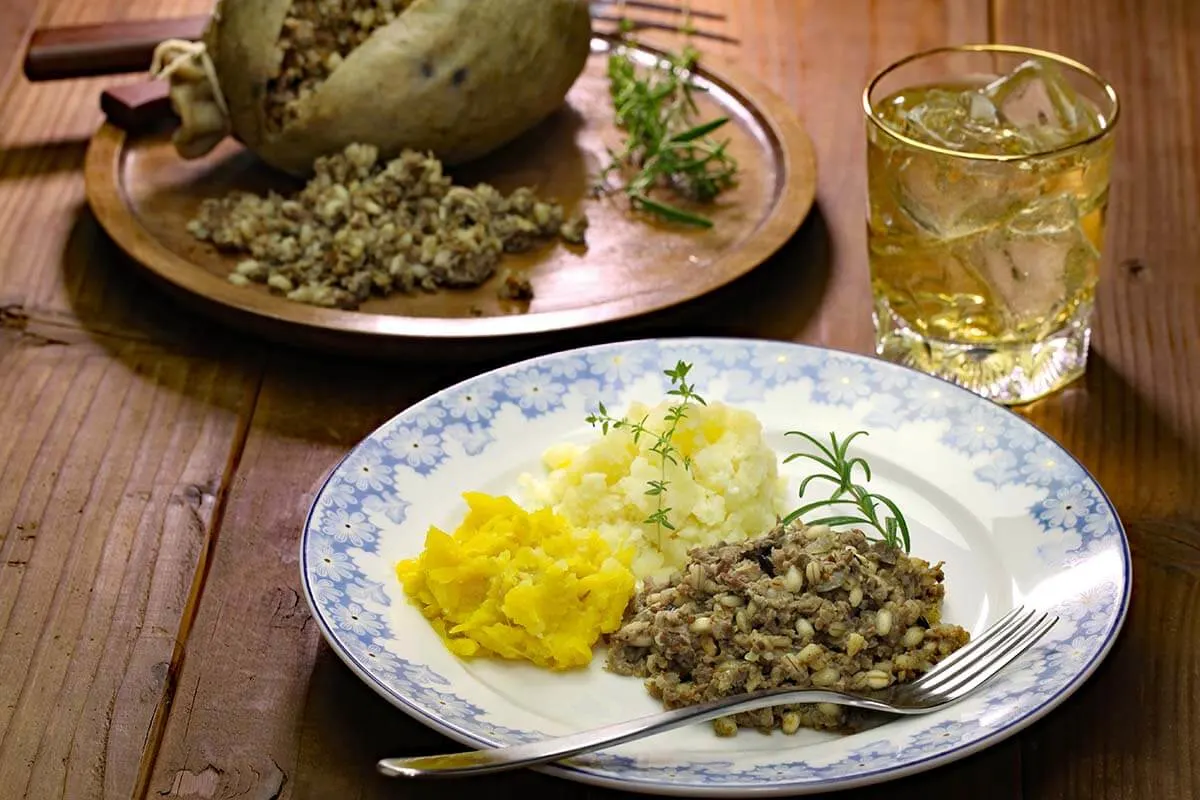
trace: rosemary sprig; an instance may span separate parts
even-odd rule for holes
[[[809,475],[800,483],[799,494],[801,499],[812,482],[824,480],[834,484],[835,488],[830,497],[805,504],[788,514],[781,522],[785,525],[818,509],[852,505],[856,513],[838,514],[806,521],[809,525],[867,525],[879,531],[881,540],[894,548],[910,549],[910,538],[907,522],[895,503],[887,497],[871,492],[853,480],[856,467],[861,470],[867,482],[871,480],[871,470],[866,460],[861,457],[848,457],[848,450],[852,440],[861,435],[867,435],[865,431],[857,431],[839,441],[837,436],[831,432],[828,447],[810,434],[798,431],[790,431],[785,435],[801,437],[814,445],[818,453],[798,452],[785,457],[784,464],[799,458],[806,458],[825,468],[828,472]],[[891,515],[881,515],[881,507]]]
[[[728,141],[716,142],[708,136],[730,122],[727,116],[696,124],[695,117],[699,112],[694,95],[696,88],[691,79],[699,54],[689,43],[680,54],[669,54],[659,67],[640,71],[626,44],[616,46],[609,56],[607,70],[616,124],[626,135],[620,151],[609,150],[610,161],[600,176],[601,190],[608,186],[610,177],[632,175],[622,188],[635,210],[654,214],[668,221],[709,228],[713,221],[652,196],[658,189],[669,188],[680,197],[697,202],[709,202],[736,183],[737,162],[727,153]],[[631,41],[630,28],[622,25],[622,37],[627,42]]]
[[[655,525],[658,536],[658,546],[662,546],[663,530],[674,531],[675,527],[670,521],[668,515],[672,509],[664,503],[670,482],[667,478],[667,464],[682,465],[684,469],[690,471],[692,467],[691,457],[681,454],[672,441],[680,423],[684,419],[690,404],[707,405],[706,401],[695,391],[695,385],[687,383],[687,376],[692,368],[691,364],[679,360],[675,367],[664,371],[671,383],[672,388],[667,392],[668,396],[679,398],[677,402],[669,407],[663,419],[664,426],[661,432],[647,426],[649,415],[643,416],[641,420],[631,420],[626,417],[616,418],[610,414],[603,403],[598,403],[598,412],[587,416],[586,421],[594,427],[599,426],[603,435],[607,435],[610,429],[629,430],[636,445],[643,436],[654,438],[649,450],[659,456],[660,468],[659,478],[648,481],[645,494],[657,498],[657,509],[646,518],[645,524]]]

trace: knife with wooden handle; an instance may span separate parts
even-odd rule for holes
[[[150,68],[155,47],[166,39],[196,40],[201,37],[208,19],[207,15],[171,19],[111,22],[99,24],[35,29],[28,46],[23,67],[25,76],[31,81],[46,81],[146,71]]]

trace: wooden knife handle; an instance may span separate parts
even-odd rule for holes
[[[31,82],[78,78],[99,75],[147,71],[150,67],[155,46],[167,39],[197,40],[201,37],[209,16],[203,15],[173,19],[113,22],[100,24],[36,29],[31,37],[24,62],[24,74]]]
[[[169,88],[165,81],[150,81],[111,87],[101,93],[100,106],[108,121],[129,133],[139,133],[156,127],[173,118],[168,92]]]

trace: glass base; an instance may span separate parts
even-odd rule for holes
[[[967,344],[928,339],[915,332],[890,310],[885,300],[878,298],[875,309],[876,351],[883,358],[947,380],[1000,404],[1017,405],[1032,402],[1064,387],[1084,374],[1089,350],[1091,306],[1081,308],[1075,318],[1053,335],[1035,343],[994,344]]]

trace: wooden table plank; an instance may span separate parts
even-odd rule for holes
[[[21,61],[20,54],[29,33],[37,23],[39,10],[41,3],[37,0],[6,0],[0,7],[0,97],[9,83],[19,73]]]
[[[195,572],[205,555],[220,486],[243,434],[238,421],[252,392],[248,375],[235,360],[193,357],[138,343],[91,340],[72,329],[36,331],[10,313],[0,327],[0,415],[9,431],[0,444],[0,704],[0,781],[6,797],[55,798],[131,797],[146,740],[153,740],[173,676],[177,632],[187,615]]]
[[[1200,229],[1196,224],[1200,194],[1200,113],[1192,98],[1200,79],[1200,55],[1193,46],[1200,34],[1200,8],[1188,0],[1041,3],[1036,0],[1007,0],[997,6],[996,27],[999,40],[1053,49],[1087,63],[1115,85],[1123,102],[1114,170],[1105,266],[1098,301],[1093,359],[1084,383],[1029,410],[1031,418],[1064,444],[1094,471],[1115,502],[1128,529],[1134,557],[1134,598],[1126,630],[1109,660],[1077,696],[1025,738],[1023,764],[1027,796],[1041,798],[1184,798],[1200,795],[1200,764],[1192,756],[1200,726],[1200,710],[1190,690],[1200,679],[1197,622],[1200,611],[1200,413],[1196,401],[1200,387]]]
[[[5,91],[0,87],[0,214],[0,306],[20,306],[25,314],[37,319],[76,324],[101,332],[161,341],[169,338],[184,342],[203,331],[203,321],[188,319],[182,324],[173,312],[154,316],[157,309],[174,307],[153,286],[133,276],[129,268],[112,269],[124,259],[116,248],[101,239],[85,203],[81,173],[88,140],[100,122],[99,93],[105,86],[138,79],[134,76],[75,81],[32,83],[17,75]],[[157,0],[131,3],[120,0],[48,0],[41,25],[64,25],[130,18],[165,17],[207,11],[213,0]],[[77,257],[68,261],[73,270],[63,269],[64,251]],[[29,247],[30,232],[35,232],[41,247]]]
[[[121,259],[84,210],[80,168],[86,140],[98,121],[97,82],[29,85],[19,74],[20,53],[6,49],[4,64],[11,79],[0,96],[0,413],[9,432],[0,448],[0,682],[0,779],[10,797],[132,797],[146,744],[159,738],[178,659],[177,638],[191,614],[190,597],[207,549],[222,481],[241,443],[258,370],[231,350],[164,349],[151,343],[173,329],[175,341],[187,341],[188,324],[174,323],[157,294],[113,268]],[[42,19],[53,24],[101,20],[138,12],[125,2],[52,3]],[[159,13],[178,14],[181,6],[163,3]],[[4,21],[15,20],[16,8],[5,6]],[[103,335],[124,327],[124,339]]]
[[[181,675],[179,689],[148,791],[151,796],[190,798],[230,796],[318,798],[433,797],[446,791],[441,785],[396,785],[373,774],[373,759],[386,755],[433,751],[454,746],[393,709],[360,683],[321,642],[300,596],[296,549],[307,501],[321,476],[364,434],[407,405],[473,370],[453,368],[440,373],[402,371],[296,355],[272,359],[264,382]],[[814,139],[822,169],[818,218],[783,257],[732,289],[701,302],[677,332],[699,329],[821,341],[860,351],[870,346],[870,326],[863,232],[863,175],[859,91],[872,71],[909,50],[943,42],[982,38],[986,31],[984,6],[916,0],[883,4],[862,1],[839,4],[766,0],[736,4],[713,1],[696,6],[721,7],[730,14],[729,32],[743,40],[736,59],[780,90],[803,113]],[[1018,796],[1018,747],[1012,744],[922,779],[846,797],[925,797],[930,790],[959,797],[967,786],[981,800]],[[461,785],[506,797],[538,790],[558,797],[617,796],[527,773]],[[680,322],[669,317],[605,332],[604,338]],[[806,276],[798,267],[814,265],[819,274]]]
[[[233,350],[156,347],[156,338],[185,342],[206,327],[197,320],[179,321],[155,292],[120,268],[120,256],[84,210],[82,168],[86,139],[98,123],[97,82],[30,85],[19,75],[20,53],[6,49],[7,90],[0,84],[0,288],[0,416],[9,432],[0,448],[0,679],[0,780],[12,798],[132,798],[147,749],[160,735],[180,654],[178,639],[191,614],[194,584],[207,552],[223,480],[241,443],[259,369]],[[50,4],[43,22],[57,25],[121,17],[124,13],[176,14],[192,2],[142,10],[124,2]],[[9,37],[23,3],[4,7],[2,36]]]
[[[181,652],[177,641],[192,612],[197,572],[204,563],[225,478],[242,443],[259,366],[230,345],[160,347],[156,341],[218,340],[202,321],[178,318],[151,288],[133,279],[84,207],[80,168],[87,138],[100,119],[95,97],[101,81],[30,85],[10,70],[11,80],[0,104],[0,414],[7,432],[0,446],[0,676],[0,781],[6,797],[129,798],[136,793],[147,743],[158,742]],[[124,2],[52,3],[44,18],[55,25],[154,12]],[[8,50],[4,64],[19,71],[19,54]],[[162,3],[157,13],[178,14],[182,5]],[[4,21],[16,19],[6,6]]]

